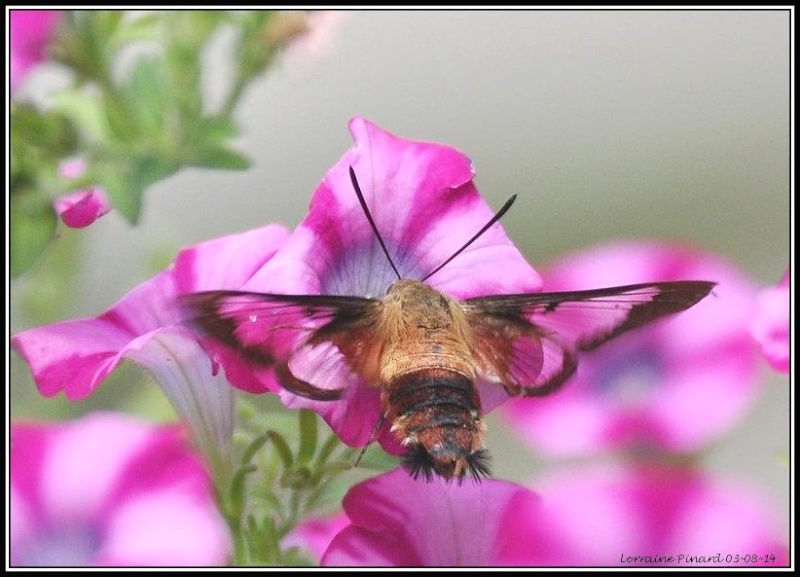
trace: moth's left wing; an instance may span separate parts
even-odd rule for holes
[[[274,370],[278,378],[287,389],[301,396],[317,400],[334,400],[341,395],[341,390],[318,386],[321,380],[345,380],[337,377],[342,364],[368,381],[376,369],[375,339],[375,325],[381,302],[375,299],[329,295],[287,295],[225,290],[181,295],[181,305],[188,322],[216,341],[223,344],[252,366]]]
[[[491,296],[467,299],[461,303],[473,333],[473,353],[479,373],[485,379],[502,384],[510,395],[542,395],[554,391],[576,371],[579,352],[592,350],[622,333],[691,307],[709,294],[715,283],[703,281],[674,281],[630,285],[592,290]]]

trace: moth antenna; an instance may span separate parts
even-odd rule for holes
[[[440,270],[465,250],[503,216],[508,211],[515,201],[517,195],[512,195],[503,206],[481,229],[460,248],[456,251],[448,258],[419,281],[423,282],[432,276]]]
[[[363,211],[388,261],[396,275],[398,280],[402,278],[390,255],[371,214],[365,200],[359,185],[353,168],[350,165],[349,170],[350,178],[356,194]]]
[[[356,460],[353,465],[354,468],[358,466],[362,459],[365,453],[371,444],[376,441],[378,433],[383,425],[385,417],[383,413],[381,413],[371,434],[368,441],[361,450]]]

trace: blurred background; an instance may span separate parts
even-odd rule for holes
[[[726,257],[762,286],[778,283],[791,259],[790,11],[781,10],[527,11],[361,11],[336,14],[317,44],[289,54],[249,89],[236,115],[242,130],[238,148],[253,160],[248,171],[185,170],[147,190],[140,225],[132,227],[113,211],[85,230],[67,232],[36,268],[45,268],[59,251],[77,250],[69,264],[79,270],[75,292],[51,290],[57,309],[48,320],[97,315],[165,264],[182,247],[275,221],[293,227],[301,221],[317,183],[351,144],[347,120],[359,114],[401,137],[446,143],[461,149],[473,159],[478,189],[496,209],[512,194],[519,194],[514,208],[502,219],[505,229],[536,269],[569,252],[614,239],[662,239],[693,245]],[[710,449],[704,462],[711,470],[739,476],[763,488],[789,525],[791,400],[788,375],[775,374],[764,365],[764,392],[742,425]],[[143,385],[118,386],[138,378],[136,369],[124,368],[89,401],[70,405],[62,398],[40,399],[24,363],[11,355],[11,418],[39,418],[78,414],[91,407],[121,404],[135,397],[140,411],[160,400]],[[529,483],[532,473],[555,465],[534,456],[495,418],[490,418],[488,443],[497,476]],[[29,300],[20,304],[37,280],[36,271],[11,283],[11,332],[33,326]],[[33,74],[20,94],[43,99],[64,80],[58,66],[44,66]],[[223,33],[207,56],[211,73],[203,80],[213,99],[216,83],[228,73],[222,56],[230,41]]]

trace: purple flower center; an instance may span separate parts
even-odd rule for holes
[[[364,242],[356,242],[348,246],[335,257],[335,263],[328,267],[321,280],[323,293],[328,294],[383,298],[389,288],[398,278],[377,242],[371,237]],[[425,273],[420,269],[418,261],[409,250],[401,252],[388,245],[389,251],[396,266],[404,278],[422,278]]]
[[[100,547],[100,538],[96,531],[86,526],[66,526],[55,529],[51,529],[39,532],[15,548],[14,555],[14,565],[18,566],[37,567],[57,566],[66,567],[84,567],[92,564],[95,556]]]
[[[639,406],[646,402],[659,383],[664,373],[664,362],[656,347],[649,344],[637,344],[633,346],[619,347],[609,351],[601,351],[595,354],[597,365],[594,382],[599,393],[610,401],[617,405],[632,407]]]

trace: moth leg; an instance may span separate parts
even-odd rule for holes
[[[366,451],[372,443],[374,443],[377,438],[377,436],[384,423],[385,419],[385,413],[380,413],[379,417],[373,430],[370,435],[369,439],[360,452],[356,460],[353,465],[354,468],[358,466]]]

